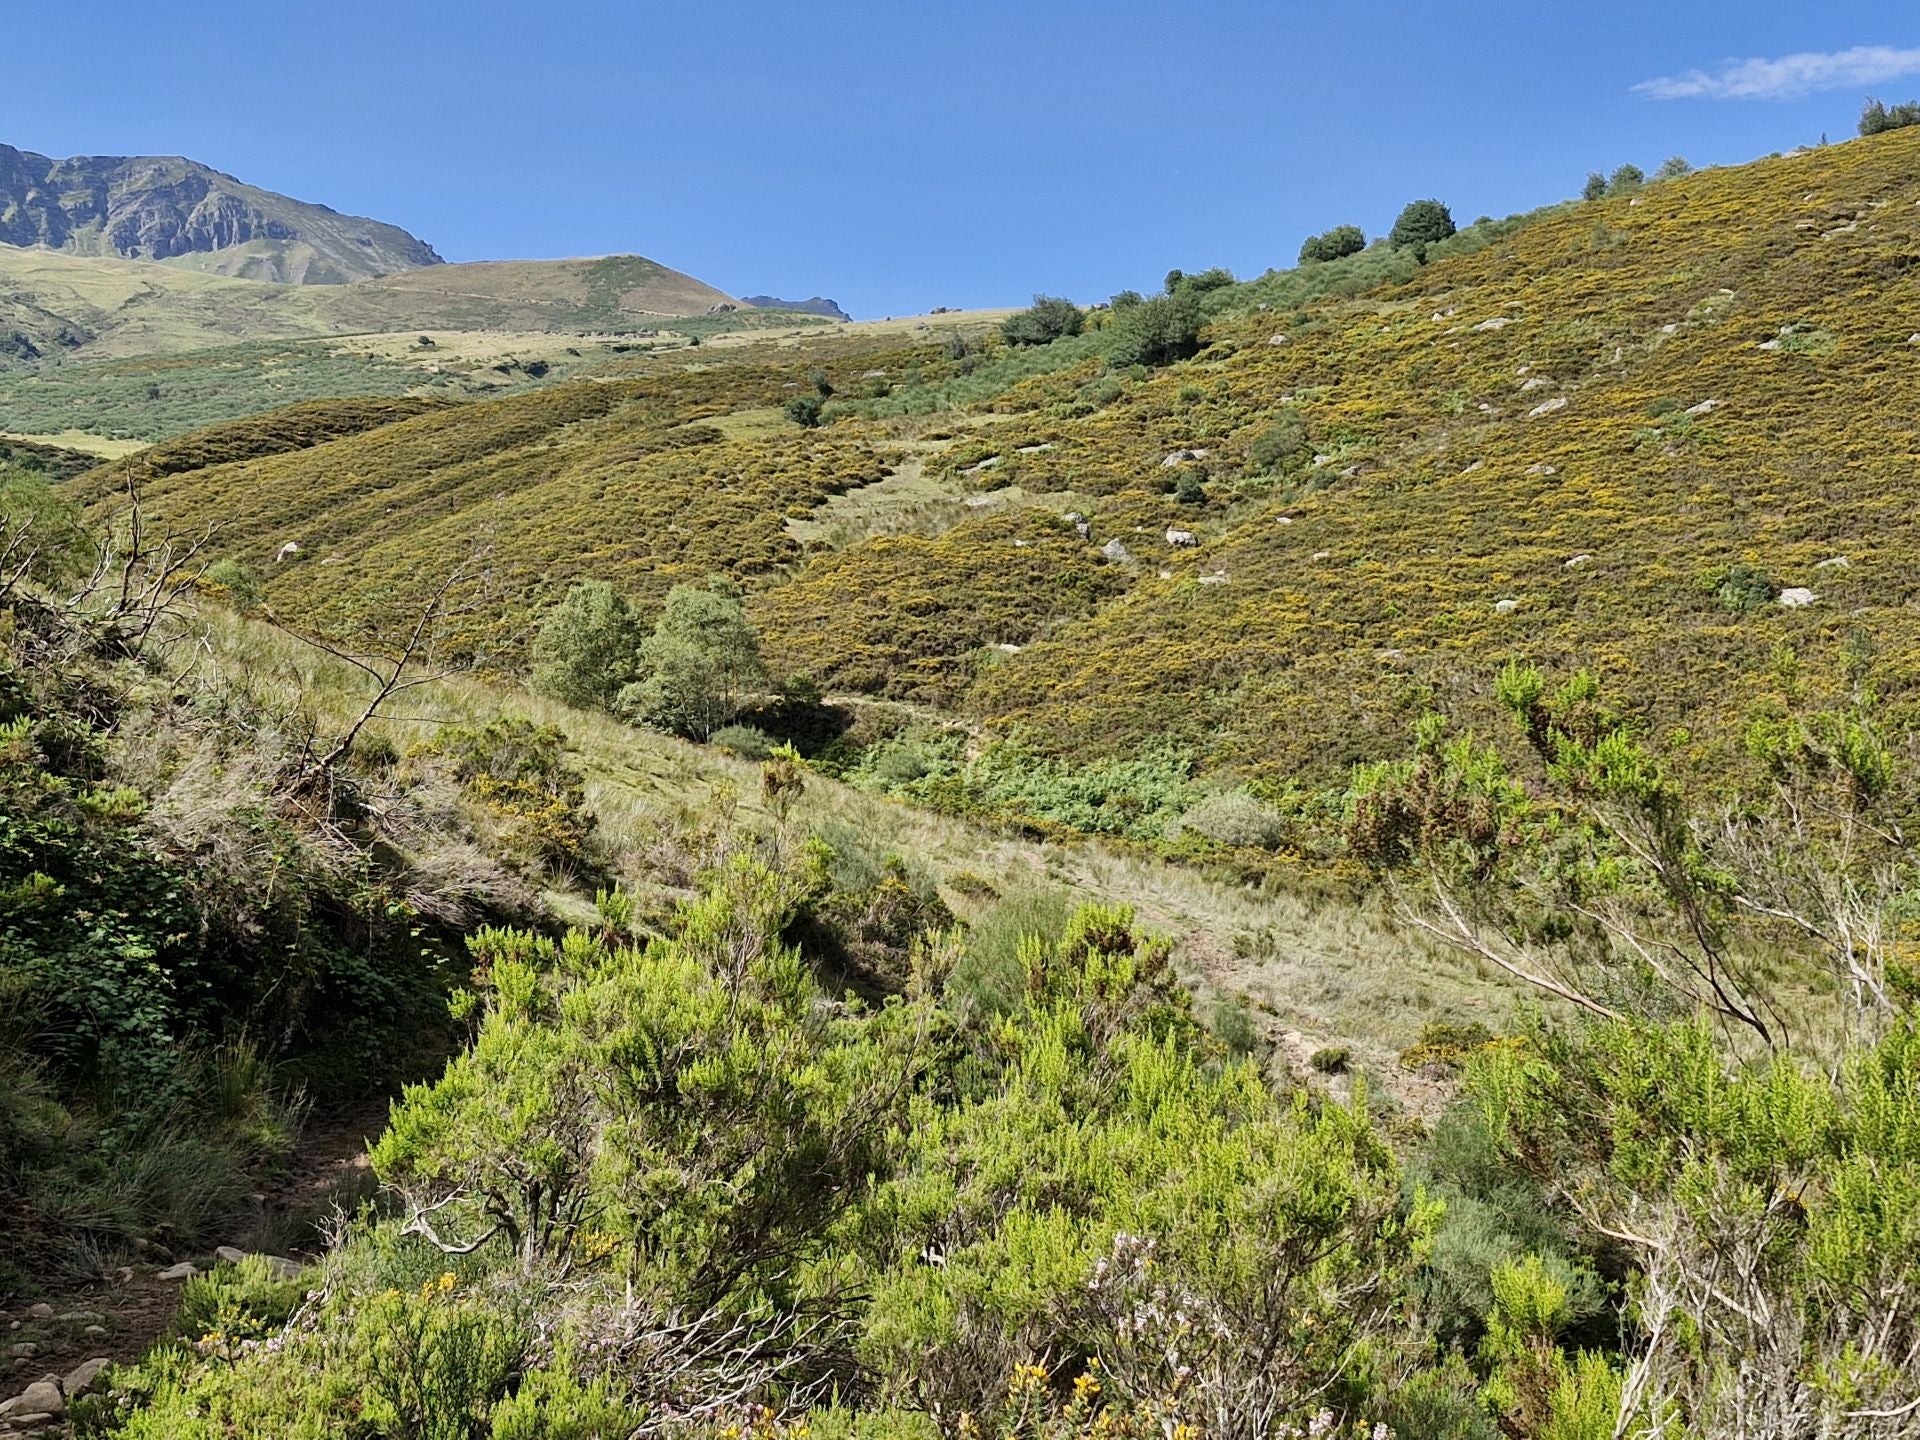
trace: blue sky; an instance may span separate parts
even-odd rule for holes
[[[940,0],[652,3],[648,0],[335,0],[327,5],[228,0],[0,0],[0,141],[50,153],[184,153],[268,188],[404,225],[454,260],[642,252],[735,293],[829,294],[860,316],[1021,301],[1040,289],[1086,300],[1156,283],[1167,268],[1224,264],[1245,275],[1291,262],[1305,233],[1346,221],[1379,233],[1408,198],[1440,196],[1463,222],[1569,196],[1589,169],[1682,156],[1721,164],[1852,132],[1863,95],[1920,96],[1920,15],[1901,4],[1779,0],[1329,4],[1271,0],[944,2]]]

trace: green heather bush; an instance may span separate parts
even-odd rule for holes
[[[708,743],[718,749],[724,750],[742,759],[757,761],[766,759],[772,752],[775,742],[766,732],[752,725],[730,724],[715,730],[708,738]]]
[[[1311,443],[1304,421],[1297,410],[1289,408],[1283,412],[1255,438],[1250,447],[1249,457],[1256,468],[1272,473],[1279,473],[1311,453]]]
[[[1172,833],[1191,833],[1223,845],[1275,850],[1284,842],[1287,832],[1286,818],[1278,811],[1242,789],[1211,794],[1181,814]]]

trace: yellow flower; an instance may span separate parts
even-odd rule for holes
[[[1090,1373],[1083,1373],[1074,1381],[1074,1390],[1076,1398],[1089,1401],[1100,1393],[1101,1384],[1097,1377]]]

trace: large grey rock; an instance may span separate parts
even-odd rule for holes
[[[1168,545],[1178,548],[1190,548],[1198,545],[1198,537],[1190,530],[1176,527],[1168,529],[1165,533],[1165,540]]]
[[[1529,411],[1529,418],[1536,419],[1552,414],[1566,407],[1569,402],[1565,397],[1557,397],[1542,403]]]
[[[1102,548],[1102,555],[1109,560],[1122,563],[1131,562],[1134,558],[1128,548],[1116,537],[1108,541]]]
[[[112,1362],[108,1357],[93,1357],[82,1362],[68,1373],[61,1382],[63,1390],[68,1400],[90,1392],[100,1375]]]
[[[163,1281],[184,1281],[200,1274],[198,1267],[190,1262],[183,1261],[157,1272],[156,1279]]]
[[[1777,597],[1780,605],[1786,608],[1803,608],[1817,602],[1818,596],[1813,590],[1803,587],[1789,587],[1782,590]]]
[[[48,1376],[29,1385],[21,1392],[0,1406],[0,1414],[10,1418],[34,1414],[58,1417],[65,1413],[66,1400],[61,1391],[57,1376]]]

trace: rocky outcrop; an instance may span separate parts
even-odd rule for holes
[[[180,263],[244,278],[294,283],[340,283],[442,263],[432,248],[400,228],[265,191],[183,157],[77,157],[59,160],[0,144],[0,244],[42,246],[74,253]]]
[[[804,300],[787,300],[768,295],[742,296],[743,303],[752,307],[818,315],[841,321],[848,321],[852,318],[833,299],[817,296]]]

